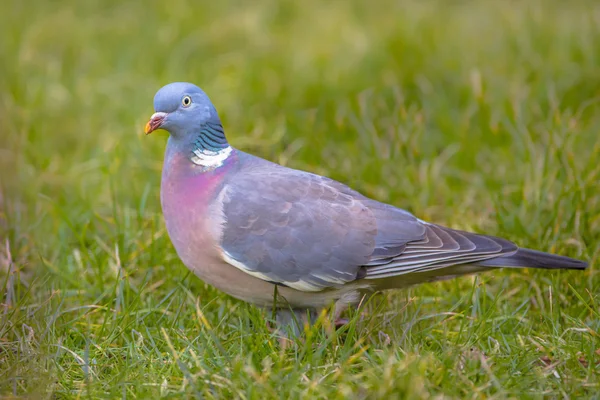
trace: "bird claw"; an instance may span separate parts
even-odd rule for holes
[[[334,323],[336,328],[337,329],[341,328],[348,324],[349,322],[350,321],[346,318],[337,318]]]

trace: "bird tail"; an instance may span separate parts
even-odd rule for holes
[[[588,263],[583,261],[567,257],[542,252],[524,248],[519,248],[515,253],[508,255],[477,262],[477,265],[487,267],[505,267],[555,269],[568,269],[583,270],[588,267]]]

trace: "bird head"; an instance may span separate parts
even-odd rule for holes
[[[203,125],[211,123],[220,125],[220,121],[216,110],[207,95],[200,88],[193,84],[184,82],[175,82],[162,87],[156,94],[154,98],[154,108],[156,112],[154,113],[145,127],[145,133],[148,134],[158,129],[163,129],[167,131],[175,138],[183,138],[201,130]]]

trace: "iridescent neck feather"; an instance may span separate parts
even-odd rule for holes
[[[193,163],[210,169],[220,167],[229,156],[232,150],[227,141],[221,123],[206,122],[196,136],[193,142],[192,156],[190,158]]]

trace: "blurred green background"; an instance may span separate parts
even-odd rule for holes
[[[199,396],[221,398],[370,398],[561,397],[596,396],[600,391],[600,281],[597,264],[600,245],[600,4],[593,1],[335,1],[189,2],[47,1],[5,2],[0,17],[0,262],[3,298],[0,319],[0,396],[46,398],[146,398]],[[336,335],[319,325],[308,331],[306,339],[285,350],[266,328],[263,313],[213,290],[189,274],[177,258],[165,232],[158,198],[165,132],[143,137],[143,126],[152,113],[153,93],[171,81],[190,81],[205,89],[220,113],[229,141],[237,148],[289,166],[333,177],[374,198],[406,208],[421,218],[457,228],[508,237],[521,245],[590,260],[587,272],[505,271],[422,286],[385,297],[366,307],[365,318],[353,313],[351,331]]]

